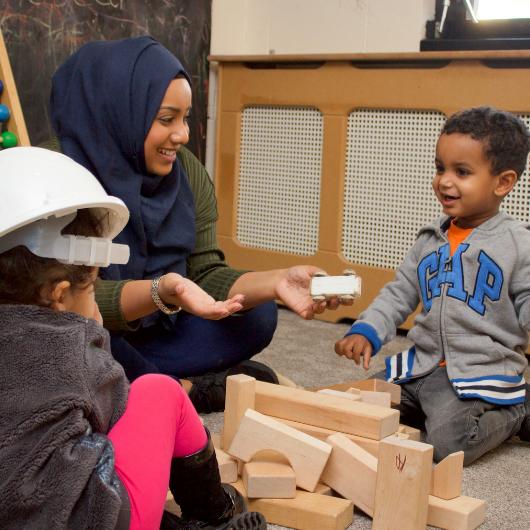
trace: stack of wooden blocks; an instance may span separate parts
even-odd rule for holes
[[[262,512],[269,523],[304,530],[343,530],[353,522],[353,505],[373,518],[373,529],[423,530],[428,525],[451,530],[471,530],[479,526],[485,519],[485,501],[461,496],[463,453],[454,453],[433,467],[433,446],[419,442],[419,431],[399,424],[399,412],[390,406],[400,401],[400,387],[377,380],[356,381],[316,391],[264,383],[242,374],[228,377],[223,432],[215,441],[222,482],[231,483],[246,497],[250,510]]]

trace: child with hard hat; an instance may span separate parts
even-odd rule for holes
[[[109,334],[103,327],[93,291],[98,268],[128,261],[129,247],[111,242],[127,223],[129,213],[122,200],[109,196],[89,171],[62,154],[28,146],[0,151],[0,477],[0,527],[4,529],[170,529],[228,528],[263,529],[267,526],[262,514],[247,512],[243,498],[230,485],[221,485],[216,457],[209,434],[177,380],[160,374],[147,374],[130,384],[109,351]],[[163,511],[168,485],[183,513],[181,518]]]

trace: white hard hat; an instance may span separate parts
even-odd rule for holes
[[[115,244],[111,241],[125,226],[129,218],[128,209],[120,199],[108,195],[98,181],[88,170],[65,155],[45,149],[34,147],[14,147],[0,151],[0,254],[19,245],[25,246],[36,255],[78,265],[106,266],[111,263],[122,264],[129,260],[129,249],[127,245]],[[71,235],[61,235],[61,230],[74,219],[79,209],[90,209],[100,218],[108,214],[108,222],[104,223],[106,231],[100,238]]]

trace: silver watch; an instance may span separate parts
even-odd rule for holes
[[[178,306],[169,306],[171,307],[166,306],[160,297],[158,289],[159,289],[159,284],[162,277],[157,277],[152,280],[151,287],[151,296],[154,303],[160,311],[162,311],[164,314],[171,315],[178,313],[182,308]]]

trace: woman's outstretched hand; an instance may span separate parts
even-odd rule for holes
[[[243,306],[244,296],[239,293],[224,301],[217,301],[203,290],[194,282],[175,273],[167,273],[161,279],[159,285],[159,296],[165,304],[179,306],[187,312],[206,319],[215,320],[221,319],[241,310]]]
[[[352,304],[351,300],[342,302],[337,296],[321,302],[314,302],[310,293],[311,280],[314,274],[318,272],[325,272],[319,268],[314,266],[306,265],[304,266],[295,266],[283,271],[276,285],[276,292],[277,298],[281,300],[287,306],[305,319],[312,319],[315,314],[321,313],[327,309],[337,309],[341,304],[348,305]]]

